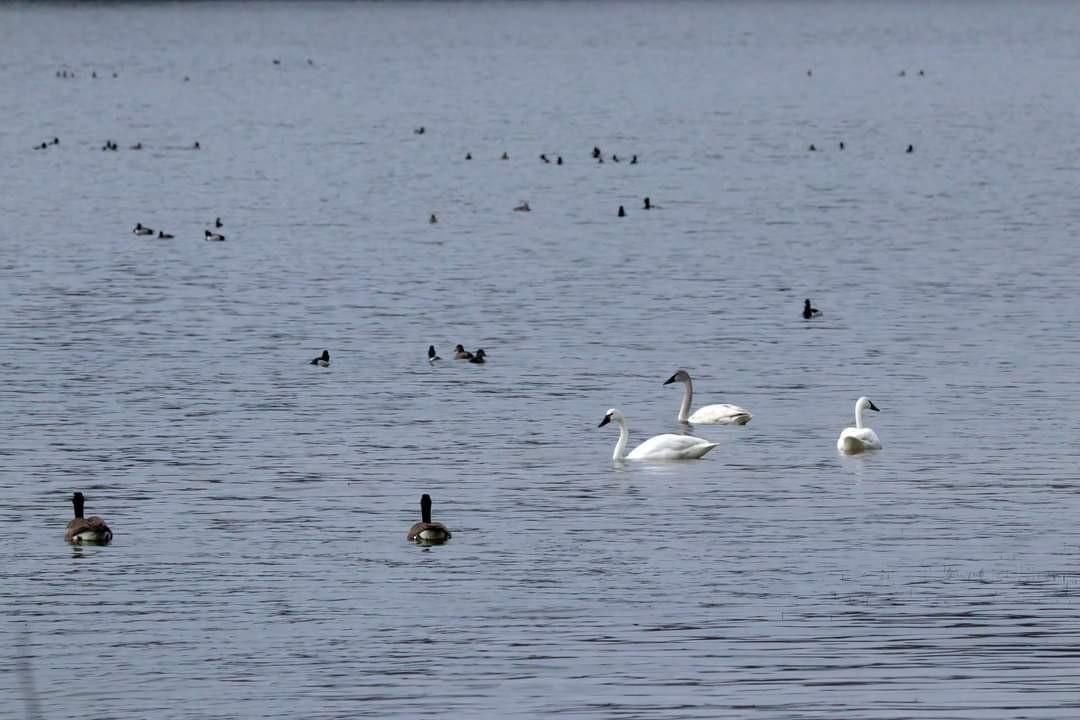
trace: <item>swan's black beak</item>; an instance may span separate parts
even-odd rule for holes
[[[665,385],[670,384],[674,382],[676,382],[676,376],[674,375],[667,380],[663,383]]]
[[[607,414],[599,424],[598,427],[602,427],[610,422],[611,418],[611,416]]]
[[[870,409],[876,411],[880,411],[878,407],[874,405],[875,404],[871,401],[870,400],[868,407]]]

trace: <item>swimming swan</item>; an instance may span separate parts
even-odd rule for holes
[[[855,427],[844,428],[837,442],[837,447],[840,452],[848,454],[853,454],[868,450],[876,450],[882,447],[879,438],[873,430],[863,425],[863,411],[867,408],[874,411],[880,411],[867,397],[860,397],[855,404]]]
[[[615,409],[609,409],[600,423],[599,428],[614,420],[619,425],[620,434],[611,459],[617,462],[624,459],[648,461],[685,460],[700,458],[717,445],[701,438],[686,435],[664,434],[654,436],[642,443],[627,455],[625,451],[628,440],[628,433],[623,415]]]
[[[730,424],[745,425],[751,420],[752,414],[747,410],[738,406],[729,404],[718,404],[708,405],[700,408],[691,415],[689,413],[693,396],[693,389],[691,377],[686,370],[680,369],[667,380],[664,385],[680,381],[684,384],[684,393],[678,416],[679,422],[694,424]]]

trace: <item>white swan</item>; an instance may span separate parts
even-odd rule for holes
[[[729,424],[746,425],[753,417],[749,411],[736,405],[726,404],[715,404],[701,407],[690,416],[689,411],[692,403],[693,389],[691,377],[686,370],[680,369],[666,381],[665,385],[675,382],[682,382],[684,386],[684,394],[678,417],[679,422],[694,424]]]
[[[855,427],[844,428],[837,441],[837,447],[840,452],[848,454],[853,454],[868,450],[876,450],[881,448],[881,442],[873,429],[863,426],[863,413],[866,408],[875,411],[880,411],[867,397],[860,397],[855,404]]]
[[[683,460],[700,458],[717,445],[701,438],[686,435],[664,434],[651,437],[628,454],[625,451],[629,436],[623,415],[615,409],[609,409],[598,427],[602,427],[612,421],[617,422],[621,431],[612,456],[613,461],[630,460]]]

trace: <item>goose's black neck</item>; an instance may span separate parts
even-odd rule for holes
[[[432,502],[430,497],[428,494],[424,494],[421,499],[422,522],[427,523],[431,523],[431,506]]]
[[[73,498],[74,512],[75,518],[84,518],[84,495],[80,492],[75,492]]]

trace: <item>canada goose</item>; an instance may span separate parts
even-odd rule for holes
[[[430,216],[429,220],[429,224],[436,224],[438,221],[436,216],[433,212]]]
[[[541,153],[539,157],[542,162],[546,163],[550,163],[550,161],[544,153]]]
[[[592,151],[592,155],[593,159],[600,158],[601,154],[601,150],[596,146],[595,145]]]
[[[802,313],[803,319],[809,319],[823,315],[821,311],[812,307],[810,299],[806,299]]]
[[[129,147],[132,150],[142,150],[143,146],[141,142],[139,142]]]
[[[638,164],[637,156],[638,155],[634,154],[630,162],[631,165],[636,164]]]
[[[813,144],[811,144],[808,149],[810,152],[814,152],[817,150],[815,145]]]
[[[214,233],[209,230],[204,230],[204,236],[205,240],[210,241],[216,241],[220,242],[226,239],[224,235],[218,233]]]
[[[647,210],[652,209],[652,205],[649,197],[644,197],[643,209]]]
[[[425,493],[421,499],[421,507],[422,521],[414,524],[410,529],[407,536],[407,540],[423,544],[442,544],[451,538],[452,534],[444,524],[431,522],[431,497]]]
[[[313,359],[310,362],[311,365],[316,365],[322,367],[330,367],[330,356],[328,350],[324,350],[320,356]]]
[[[173,239],[176,237],[172,234],[166,233],[163,231],[158,231],[158,239]]]
[[[561,156],[557,156],[557,160],[556,163],[557,165],[561,165],[563,164],[563,160]]]
[[[428,354],[428,361],[432,363],[441,359],[437,354],[434,346],[429,344]]]
[[[75,492],[72,499],[74,510],[74,518],[68,522],[65,532],[65,540],[72,544],[95,544],[106,545],[111,541],[113,533],[101,517],[95,516],[84,518],[84,495],[80,492]]]
[[[845,143],[842,141],[840,141],[839,144],[839,148],[842,152],[845,148]]]
[[[912,144],[909,144],[906,150],[906,153],[910,153],[909,154],[914,152],[914,148]]]
[[[153,230],[147,227],[141,225],[141,223],[137,223],[133,231],[135,235],[143,236],[155,234]]]
[[[414,134],[421,135],[425,133],[427,129],[423,126],[414,129]]]
[[[625,217],[626,215],[625,211],[624,206],[620,205],[618,209],[617,216],[620,217]]]
[[[514,211],[519,212],[530,212],[531,210],[528,201],[523,201],[520,205],[513,208]]]
[[[219,228],[223,227],[222,219],[218,216],[215,220],[214,227]]]
[[[504,151],[502,154],[500,159],[503,160],[508,160],[509,158],[508,153]]]
[[[457,344],[455,347],[455,351],[454,358],[460,360],[470,360],[473,358],[473,354],[465,350],[462,344]]]
[[[469,359],[469,363],[480,364],[484,364],[486,361],[486,355],[485,351],[481,348],[476,351]]]
[[[201,145],[200,145],[199,141],[195,141],[193,145],[192,149],[197,150],[201,149]]]
[[[58,137],[54,137],[51,144],[55,145],[59,145],[60,143],[60,141]]]
[[[471,152],[468,152],[465,157],[465,160],[472,160],[472,157]]]

